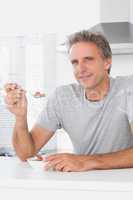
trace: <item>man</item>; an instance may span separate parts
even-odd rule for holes
[[[85,31],[78,32],[70,36],[68,42],[68,51],[71,62],[73,66],[73,70],[75,77],[79,84],[72,84],[57,88],[53,95],[49,98],[46,106],[40,115],[35,125],[29,133],[27,122],[27,103],[25,93],[20,87],[14,84],[7,84],[6,87],[7,94],[6,98],[6,102],[10,111],[16,115],[16,122],[13,137],[13,142],[16,152],[20,159],[25,160],[30,157],[36,155],[40,149],[53,135],[57,129],[64,128],[69,135],[73,144],[75,150],[75,154],[64,153],[54,154],[47,157],[48,164],[46,165],[46,169],[52,166],[55,170],[64,171],[85,171],[95,169],[105,169],[120,168],[133,167],[133,102],[133,89],[132,87],[133,77],[119,77],[113,78],[109,76],[111,64],[112,64],[112,53],[108,41],[101,34]]]

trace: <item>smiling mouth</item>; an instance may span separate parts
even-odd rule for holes
[[[79,76],[81,77],[78,78],[82,80],[90,78],[92,75],[91,73],[90,75]]]

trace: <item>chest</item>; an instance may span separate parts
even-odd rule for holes
[[[95,106],[94,104],[90,105],[85,104],[82,103],[71,106],[70,105],[65,107],[64,110],[62,120],[63,118],[63,128],[68,132],[79,134],[82,132],[85,132],[89,130],[92,132],[99,130],[97,129],[101,130],[109,128],[117,128],[127,126],[128,122],[128,117],[127,113],[126,106],[125,98],[119,98],[119,96],[115,96],[114,98],[109,99],[99,106]]]

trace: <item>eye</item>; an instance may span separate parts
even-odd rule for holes
[[[71,63],[74,67],[75,66],[78,64],[78,61],[76,60],[72,60]]]
[[[91,61],[94,60],[94,57],[91,57],[90,56],[83,58],[87,61]]]

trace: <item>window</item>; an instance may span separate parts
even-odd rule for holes
[[[43,34],[45,35],[40,35],[5,37],[0,37],[0,69],[1,73],[0,74],[1,86],[8,81],[11,82],[16,82],[21,85],[27,90],[28,106],[28,120],[29,128],[31,128],[43,106],[45,102],[45,98],[34,98],[33,95],[35,92],[40,91],[46,93],[48,96],[56,86],[56,34]],[[15,121],[14,117],[3,105],[1,100],[0,109],[0,146],[11,146],[11,138],[14,122]],[[53,149],[56,148],[56,135],[46,146],[45,148]]]

